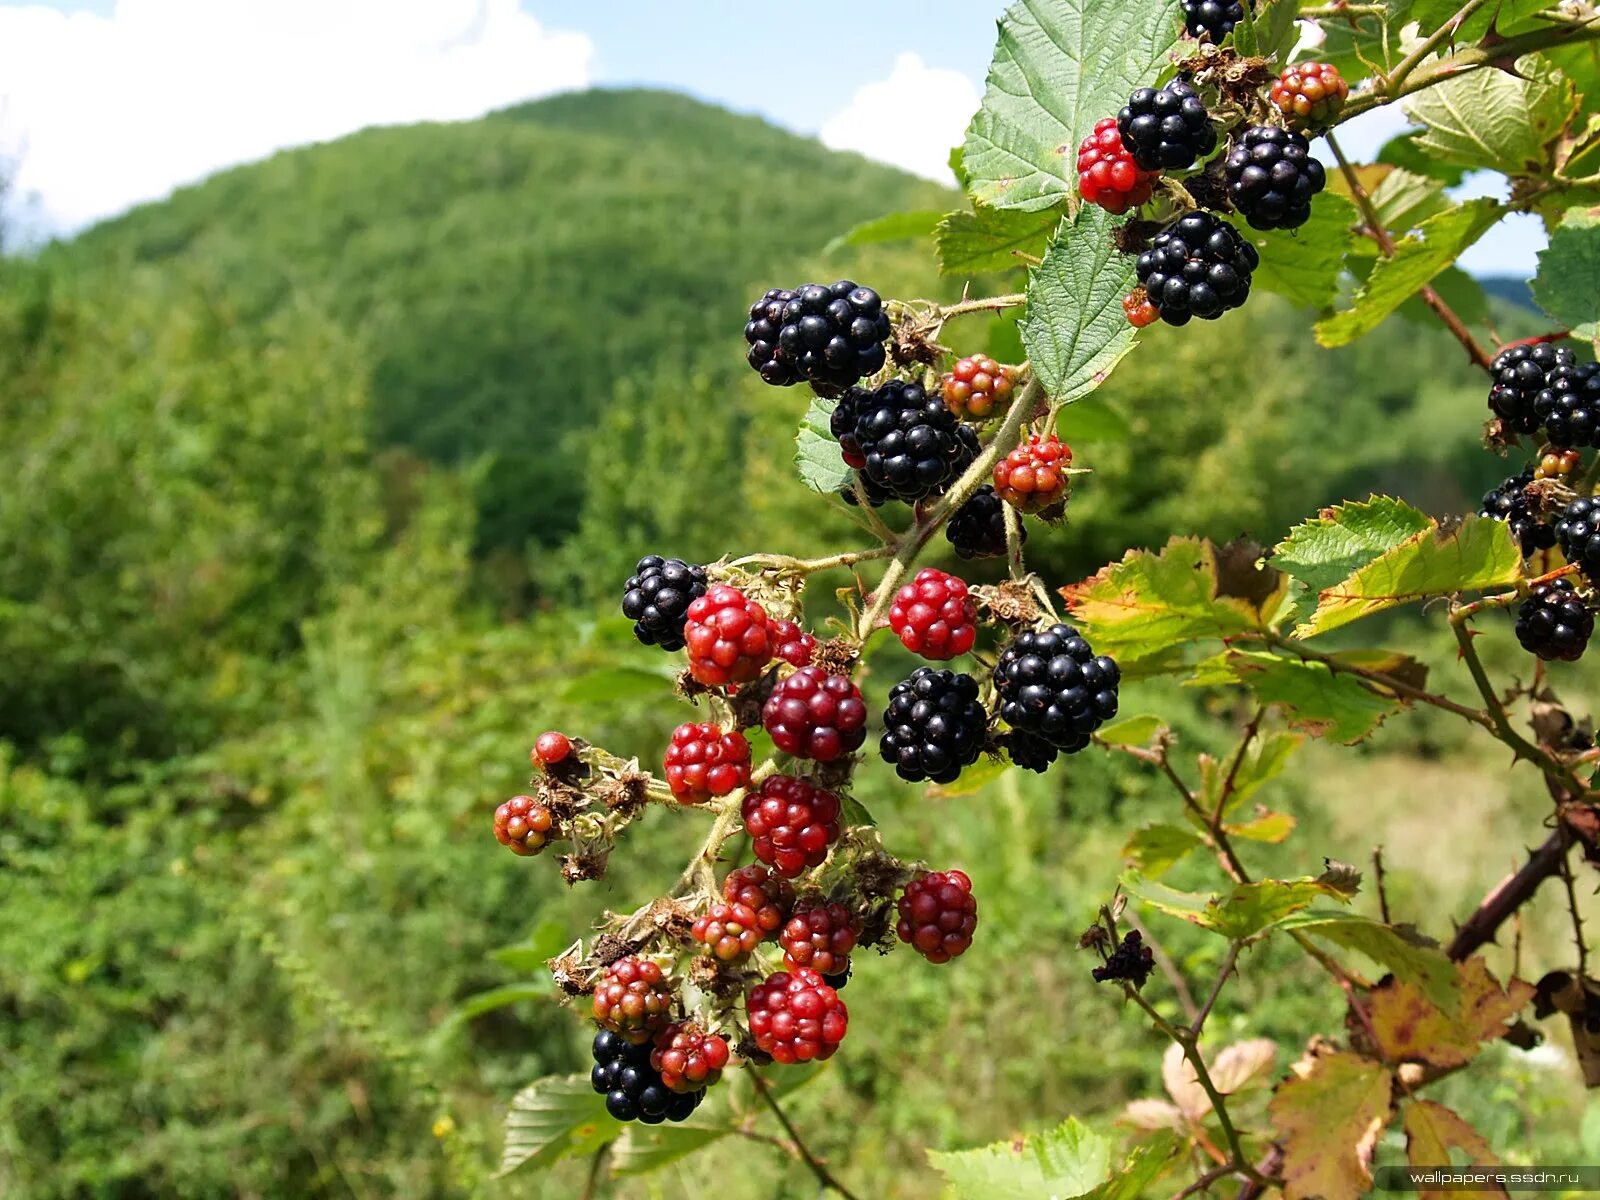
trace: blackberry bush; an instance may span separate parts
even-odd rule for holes
[[[984,746],[989,718],[979,699],[978,682],[970,676],[922,666],[891,690],[883,719],[884,730],[879,745],[880,755],[907,782],[953,783],[963,768],[976,762]]]
[[[883,345],[891,330],[879,294],[843,279],[830,285],[806,284],[794,290],[771,289],[751,306],[745,332],[749,363],[769,385],[789,386],[806,380],[821,394],[833,394],[882,369],[886,359]]]
[[[1230,200],[1252,228],[1262,230],[1299,228],[1311,217],[1311,199],[1325,188],[1326,180],[1323,165],[1311,155],[1309,142],[1299,133],[1273,126],[1257,126],[1246,129],[1225,157],[1225,175]]]
[[[1074,753],[1086,747],[1094,730],[1117,713],[1120,673],[1116,663],[1107,656],[1096,657],[1089,643],[1067,624],[1056,624],[1041,632],[1024,632],[1002,650],[993,675],[1002,718],[1014,729],[1040,738],[1066,753]]]
[[[1515,629],[1518,640],[1524,649],[1544,660],[1577,661],[1583,654],[1594,631],[1594,614],[1567,578],[1533,586],[1518,610]]]
[[[670,651],[681,649],[684,645],[683,633],[688,610],[693,601],[705,594],[707,585],[704,568],[690,565],[678,559],[666,559],[655,554],[639,559],[634,575],[625,582],[622,606],[623,615],[635,622],[634,635],[640,642]]]
[[[1244,304],[1249,294],[1253,272],[1259,264],[1259,253],[1231,225],[1208,213],[1194,211],[1154,238],[1150,248],[1137,257],[1136,274],[1149,300],[1165,323],[1181,327],[1193,317],[1210,320]]]
[[[1171,81],[1159,90],[1147,87],[1135,90],[1117,117],[1117,127],[1124,145],[1138,167],[1149,172],[1186,170],[1198,160],[1206,158],[1217,148],[1217,137],[1204,103],[1188,81],[1180,78]]]

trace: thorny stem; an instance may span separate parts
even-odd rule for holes
[[[1211,991],[1204,1003],[1193,1019],[1190,1028],[1191,1037],[1198,1041],[1205,1023],[1216,1003],[1226,982],[1235,970],[1242,945],[1239,941],[1231,941],[1227,953]]]
[[[1395,243],[1371,199],[1331,130],[1324,135],[1354,200],[1362,214],[1366,228],[1386,259],[1395,255]],[[1474,364],[1486,371],[1490,370],[1492,359],[1458,316],[1431,285],[1425,285],[1418,290],[1418,295],[1438,316],[1463,347]],[[1472,0],[1469,9],[1483,0]]]
[[[1382,845],[1373,848],[1372,859],[1375,881],[1375,888],[1379,904],[1381,918],[1384,924],[1393,924],[1386,888]]]
[[[713,864],[718,860],[722,847],[732,835],[740,816],[743,791],[736,791],[725,800],[700,847],[685,868],[673,889],[673,895],[682,894],[691,883],[698,883],[714,893]],[[753,774],[752,783],[757,774],[764,778],[775,766],[774,760],[769,759]]]
[[[1388,76],[1383,84],[1386,91],[1402,88],[1407,77],[1425,60],[1454,35],[1461,26],[1475,11],[1484,6],[1487,0],[1467,0],[1466,4],[1402,60]]]
[[[1012,504],[1006,504],[1002,507],[1006,537],[1007,557],[1010,579],[1015,580],[1023,579],[1025,573],[1022,546],[1022,527],[1020,515]]]
[[[1450,612],[1450,621],[1455,624],[1461,624],[1487,609],[1509,607],[1517,603],[1534,587],[1572,575],[1578,570],[1575,566],[1567,565],[1534,578],[1522,581],[1515,590],[1482,597],[1469,603],[1455,605]]]
[[[1496,736],[1511,749],[1516,757],[1542,764],[1559,765],[1520,735],[1511,725],[1505,709],[1489,678],[1473,643],[1474,634],[1464,623],[1452,621],[1451,626],[1457,641],[1461,657],[1481,695]]]
[[[829,569],[852,566],[858,563],[887,557],[894,551],[891,546],[886,545],[814,559],[800,559],[784,555],[762,554],[750,554],[726,563],[728,568],[753,567],[767,567],[794,574],[808,574]]]
[[[1222,817],[1235,790],[1238,774],[1251,744],[1259,731],[1267,709],[1263,706],[1258,708],[1248,724],[1241,739],[1208,822],[1214,834],[1220,832]]]
[[[1569,852],[1572,841],[1569,828],[1558,810],[1556,832],[1561,839],[1560,872],[1564,885],[1577,954],[1576,973],[1580,978],[1586,976],[1587,950],[1580,913],[1576,897],[1574,881]]]
[[[769,1086],[756,1069],[748,1072],[757,1093],[775,1115],[787,1134],[799,1156],[812,1173],[821,1187],[835,1191],[846,1200],[859,1200],[854,1193],[834,1176],[825,1165],[812,1153],[771,1092]]]

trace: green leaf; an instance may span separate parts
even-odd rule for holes
[[[1367,14],[1356,17],[1321,23],[1325,41],[1310,55],[1318,60],[1333,64],[1352,86],[1372,74],[1374,63],[1379,70],[1386,71],[1394,66],[1401,51],[1397,39],[1386,35],[1383,20],[1380,16]]]
[[[1083,206],[1071,223],[1065,222],[1039,267],[1030,273],[1027,309],[1022,325],[1022,337],[1035,373],[1052,401],[1073,401],[1097,388],[1132,347],[1136,330],[1128,322],[1120,301],[1135,285],[1135,258],[1121,253],[1112,242],[1112,231],[1121,221],[1097,206]]]
[[[1456,266],[1451,266],[1434,278],[1430,285],[1463,322],[1470,326],[1484,323],[1490,316],[1488,296],[1481,284],[1472,276]],[[1414,295],[1404,302],[1397,311],[1398,315],[1411,322],[1437,328],[1438,315],[1422,301],[1420,296]]]
[[[1280,923],[1280,929],[1299,931],[1362,954],[1385,967],[1399,979],[1417,988],[1436,1006],[1452,1013],[1458,1006],[1458,970],[1442,952],[1407,931],[1349,912],[1311,910],[1298,913]]]
[[[698,1123],[692,1118],[685,1123],[650,1126],[628,1123],[619,1139],[612,1145],[609,1162],[611,1170],[619,1175],[630,1176],[650,1173],[690,1155],[735,1132],[734,1128]]]
[[[1163,726],[1162,719],[1154,715],[1145,714],[1121,718],[1101,728],[1095,735],[1097,741],[1110,745],[1146,745]]]
[[[1146,1140],[1132,1149],[1124,1165],[1105,1182],[1086,1194],[1082,1200],[1135,1200],[1148,1191],[1153,1183],[1167,1174],[1184,1158],[1188,1143],[1171,1132],[1164,1132]]]
[[[561,697],[564,704],[596,704],[669,695],[675,676],[670,670],[659,670],[630,666],[616,666],[597,669],[581,674],[570,680],[562,690]]]
[[[1083,443],[1123,443],[1131,440],[1134,435],[1132,427],[1122,415],[1099,397],[1089,396],[1063,407],[1057,419],[1057,430],[1062,439],[1072,444]]]
[[[1296,18],[1300,0],[1267,0],[1260,5],[1244,5],[1244,20],[1236,25],[1233,32],[1234,47],[1240,54],[1271,59],[1293,46],[1297,32]]]
[[[1319,898],[1330,897],[1347,901],[1349,894],[1324,879],[1309,877],[1292,880],[1265,880],[1236,886],[1225,894],[1205,895],[1178,891],[1130,872],[1122,878],[1121,885],[1124,890],[1162,911],[1234,940],[1247,939],[1284,922],[1286,918],[1305,909]]]
[[[1279,812],[1266,812],[1247,822],[1224,825],[1225,830],[1233,836],[1270,844],[1277,844],[1287,840],[1298,823],[1292,815]]]
[[[1517,61],[1518,74],[1496,69],[1467,72],[1418,92],[1404,102],[1405,115],[1425,129],[1416,139],[1418,149],[1462,167],[1488,169],[1511,175],[1540,175],[1548,172],[1551,146],[1577,108],[1573,88],[1564,76],[1539,55],[1527,55]]]
[[[1431,157],[1418,146],[1417,139],[1423,131],[1419,130],[1409,130],[1393,137],[1380,149],[1376,161],[1381,164],[1392,165],[1416,174],[1426,176],[1448,187],[1454,187],[1462,182],[1466,174],[1465,168]]]
[[[1352,745],[1366,738],[1384,718],[1400,708],[1400,701],[1375,694],[1354,675],[1335,672],[1323,663],[1279,656],[1268,652],[1227,650],[1201,665],[1205,673],[1197,673],[1197,682],[1210,687],[1224,681],[1247,685],[1261,704],[1282,707],[1291,725],[1313,735]]]
[[[801,480],[811,490],[824,494],[836,493],[853,478],[853,471],[843,462],[838,442],[832,437],[829,421],[838,401],[814,396],[798,429],[795,462]]]
[[[1286,732],[1276,732],[1252,738],[1235,769],[1236,752],[1223,760],[1203,757],[1201,797],[1206,809],[1216,809],[1231,771],[1232,775],[1232,789],[1222,810],[1225,815],[1234,812],[1245,804],[1264,786],[1282,774],[1293,754],[1305,740],[1302,735]]]
[[[962,153],[970,194],[984,205],[1033,211],[1076,203],[1076,152],[1099,118],[1116,113],[1136,87],[1151,85],[1161,74],[1181,32],[1178,0],[1022,0],[1008,9],[1003,19],[982,105],[968,129]]]
[[[1600,209],[1571,208],[1565,213],[1561,222],[1551,234],[1548,248],[1539,253],[1539,270],[1531,285],[1535,301],[1554,319],[1564,324],[1575,336],[1594,342],[1600,354]]]
[[[508,945],[491,951],[491,957],[510,970],[526,973],[542,971],[549,960],[559,954],[570,940],[569,930],[561,921],[546,918],[537,925],[525,942]]]
[[[1042,1200],[1045,1196],[1063,1200],[1084,1196],[1110,1179],[1110,1140],[1069,1117],[1062,1125],[1045,1134],[1028,1136],[1019,1146],[1008,1140],[976,1149],[952,1152],[928,1151],[929,1162],[945,1177],[950,1200]]]
[[[875,827],[875,820],[867,809],[857,800],[853,794],[840,792],[838,795],[840,803],[841,816],[846,827]]]
[[[1050,239],[1061,219],[1059,213],[1048,209],[1036,212],[1012,209],[997,209],[979,205],[972,211],[957,211],[944,216],[937,226],[936,241],[941,273],[955,275],[967,275],[1011,269],[1027,265],[1019,254],[1036,259],[1044,255]]]
[[[964,769],[956,781],[950,784],[930,784],[924,793],[929,798],[954,798],[974,795],[995,782],[1012,767],[1007,760],[997,757],[984,757],[974,764]]]
[[[1215,549],[1209,542],[1191,538],[1175,538],[1158,554],[1136,549],[1084,582],[1061,589],[1076,619],[1088,628],[1098,651],[1133,661],[1207,638],[1219,638],[1264,625],[1262,613],[1246,598],[1222,594]]]
[[[917,210],[891,213],[856,225],[827,244],[822,253],[831,254],[845,247],[900,241],[933,235],[944,216],[939,210]]]
[[[554,987],[550,982],[536,983],[525,982],[503,986],[478,993],[464,1000],[449,1012],[444,1021],[453,1025],[522,1001],[550,1001],[554,995]]]
[[[1435,524],[1360,568],[1346,579],[1322,590],[1313,616],[1295,630],[1295,637],[1312,637],[1398,606],[1440,596],[1512,584],[1522,578],[1522,554],[1506,522],[1471,514],[1449,531]]]
[[[1427,219],[1449,208],[1451,203],[1444,193],[1445,184],[1441,180],[1401,168],[1388,171],[1371,194],[1370,199],[1385,228],[1398,237],[1405,236]]]
[[[1345,345],[1369,332],[1413,294],[1450,265],[1504,215],[1505,208],[1493,199],[1479,198],[1440,212],[1422,222],[1418,229],[1398,242],[1393,257],[1378,260],[1366,285],[1356,294],[1352,307],[1317,322],[1316,337],[1323,346],[1334,347]]]
[[[1433,525],[1425,514],[1399,500],[1375,495],[1366,501],[1346,503],[1324,511],[1319,517],[1295,527],[1273,551],[1272,564],[1293,578],[1314,603],[1316,594],[1343,581],[1363,566]]]
[[[594,1092],[587,1075],[548,1076],[521,1090],[512,1100],[505,1122],[505,1142],[498,1174],[502,1176],[524,1167],[544,1170],[568,1153],[574,1153],[603,1133],[613,1136],[619,1125],[606,1113],[604,1097]]]
[[[1147,878],[1162,875],[1202,842],[1200,834],[1194,830],[1168,823],[1153,823],[1144,826],[1134,832],[1123,847],[1124,860],[1133,868]]]
[[[1333,303],[1348,255],[1362,242],[1354,230],[1359,218],[1355,206],[1344,197],[1330,191],[1315,199],[1311,217],[1305,225],[1294,231],[1259,231],[1240,225],[1237,230],[1259,250],[1261,262],[1252,276],[1252,285],[1283,296],[1294,304],[1323,311]]]

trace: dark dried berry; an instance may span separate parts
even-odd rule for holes
[[[1092,974],[1095,981],[1100,982],[1115,980],[1127,981],[1137,989],[1144,985],[1155,966],[1152,948],[1143,944],[1140,931],[1134,930],[1125,935],[1121,943],[1111,953],[1104,965],[1093,969]]]

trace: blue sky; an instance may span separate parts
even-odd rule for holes
[[[639,0],[0,0],[0,152],[12,162],[25,224],[40,233],[69,231],[225,167],[293,145],[336,137],[370,124],[470,117],[529,97],[591,84],[665,86],[760,116],[823,140],[936,178],[980,96],[1002,3],[977,0],[812,0],[802,5],[756,5],[720,0],[675,4]],[[1462,260],[1469,270],[1530,275],[1545,237],[1536,219],[1521,217],[1505,221]],[[1404,122],[1397,113],[1379,112],[1341,133],[1347,152],[1366,158]],[[1488,176],[1468,183],[1471,195],[1503,189],[1503,181]]]

